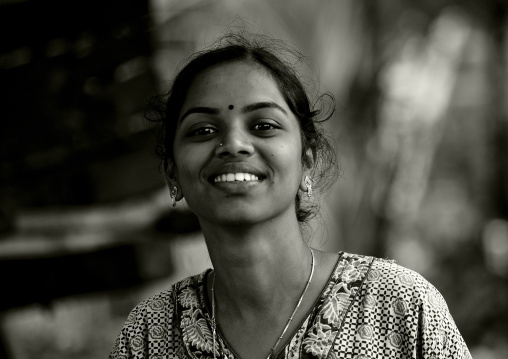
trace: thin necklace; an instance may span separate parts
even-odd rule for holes
[[[275,344],[271,349],[267,359],[273,358],[274,351],[275,349],[282,339],[287,330],[305,295],[313,277],[315,265],[315,259],[314,254],[312,248],[309,248],[311,253],[312,261],[310,274],[304,289],[299,299],[297,304],[280,336],[277,340]],[[211,292],[212,292],[212,325],[213,347],[212,349],[213,353],[213,358],[216,359],[215,353],[216,341],[216,328],[215,305],[215,281],[216,275],[214,270],[214,276],[213,276]]]

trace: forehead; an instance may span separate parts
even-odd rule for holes
[[[186,98],[182,107],[182,110],[190,106],[227,106],[231,104],[241,106],[253,102],[271,101],[283,105],[287,108],[284,98],[277,84],[270,73],[259,64],[248,62],[232,62],[215,65],[197,74],[188,90]]]

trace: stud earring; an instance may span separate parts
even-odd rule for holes
[[[307,188],[307,195],[308,197],[312,197],[313,194],[312,189],[312,179],[308,176],[306,174],[305,179],[305,184]]]
[[[170,194],[172,201],[172,206],[175,207],[176,207],[177,204],[176,197],[178,193],[178,188],[176,186],[172,186],[170,190]]]

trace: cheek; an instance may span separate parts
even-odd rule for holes
[[[189,184],[192,188],[192,183],[198,178],[199,174],[197,169],[193,165],[188,163],[189,162],[181,162],[178,166],[178,179],[182,187],[187,187]]]
[[[181,185],[185,185],[185,183],[189,181],[189,171],[190,173],[192,167],[192,163],[189,163],[190,158],[187,156],[185,151],[179,151],[174,153],[175,159],[175,163],[177,171],[177,178]]]
[[[200,174],[205,162],[207,157],[206,153],[206,149],[196,149],[195,147],[187,146],[180,146],[179,150],[175,154],[175,161],[178,173],[178,178],[180,182],[185,182],[190,183],[199,180]]]
[[[271,153],[272,158],[277,158],[277,163],[278,161],[280,167],[284,169],[284,172],[292,176],[295,176],[295,179],[299,181],[299,177],[303,172],[303,166],[301,156],[301,145],[298,143],[294,143],[289,145],[280,145],[278,149],[278,153]]]

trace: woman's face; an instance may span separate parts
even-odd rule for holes
[[[197,75],[190,87],[180,113],[174,141],[175,179],[188,204],[200,219],[212,223],[229,225],[253,224],[272,219],[278,216],[295,215],[295,197],[304,175],[302,160],[302,142],[299,124],[287,105],[278,87],[268,72],[256,64],[245,62],[234,62],[214,66]]]

